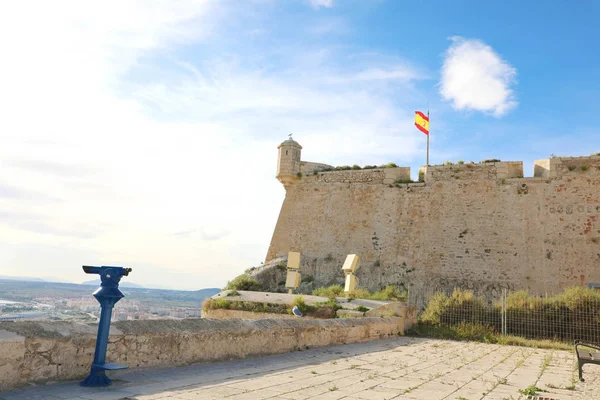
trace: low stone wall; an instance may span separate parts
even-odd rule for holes
[[[283,353],[306,348],[358,342],[398,335],[401,331],[401,318],[374,318],[317,320],[294,319],[242,320],[218,320],[200,319],[141,321],[120,321],[112,325],[107,356],[107,361],[119,363],[135,368],[141,367],[186,365],[205,361],[230,359],[258,355]],[[59,380],[83,379],[88,374],[94,352],[97,325],[60,322],[32,321],[0,322],[0,389],[5,390],[31,383],[40,383]]]

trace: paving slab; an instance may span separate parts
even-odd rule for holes
[[[76,381],[32,387],[10,392],[0,392],[0,399],[9,400],[41,399],[116,400],[211,400],[215,399],[250,400],[272,399],[277,400],[367,400],[371,399],[456,400],[527,400],[520,391],[532,385],[546,391],[538,393],[541,397],[556,400],[600,399],[600,366],[590,365],[584,367],[585,382],[578,382],[573,352],[428,339],[401,337],[390,339],[230,361],[207,363],[178,368],[134,369],[112,373],[113,385],[107,388],[81,388]]]

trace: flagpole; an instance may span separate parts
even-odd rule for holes
[[[429,166],[429,143],[430,129],[427,135],[427,153],[426,166]],[[428,111],[427,116],[429,121],[429,104],[428,106]]]

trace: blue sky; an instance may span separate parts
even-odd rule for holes
[[[525,176],[531,176],[533,161],[555,155],[586,155],[599,150],[597,99],[600,92],[598,2],[567,2],[411,2],[384,0],[234,0],[112,1],[94,3],[66,0],[51,4],[23,1],[0,4],[0,44],[5,60],[0,68],[1,105],[0,131],[0,274],[47,276],[75,282],[87,280],[78,270],[82,264],[133,266],[132,281],[145,285],[189,289],[221,285],[244,269],[263,261],[285,192],[274,177],[278,144],[290,133],[303,145],[303,159],[336,165],[396,163],[413,167],[413,177],[425,160],[425,136],[413,127],[413,111],[431,109],[431,163],[492,158],[525,161]]]

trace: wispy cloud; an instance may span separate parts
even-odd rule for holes
[[[93,173],[92,170],[84,165],[67,164],[59,162],[39,160],[15,160],[7,162],[8,165],[44,174],[49,174],[64,177],[80,177],[89,175]]]
[[[452,102],[454,108],[461,110],[469,110],[482,111],[500,117],[518,105],[511,86],[515,83],[516,69],[507,62],[488,45],[477,39],[467,39],[459,37],[453,37],[451,45],[447,51],[441,73],[440,92],[443,98]]]
[[[317,9],[322,7],[329,8],[333,7],[334,3],[334,0],[307,0],[310,5],[314,8]]]
[[[39,235],[53,235],[61,237],[70,237],[82,239],[90,239],[96,237],[100,233],[98,229],[90,228],[79,222],[75,223],[69,222],[65,223],[50,219],[49,217],[44,215],[26,212],[0,211],[0,224],[13,229],[30,232]]]
[[[412,130],[412,83],[424,75],[419,68],[408,66],[404,61],[333,46],[299,45],[289,49],[270,45],[277,32],[252,37],[251,41],[264,40],[260,52],[245,51],[247,26],[239,25],[239,33],[230,30],[235,18],[245,22],[246,13],[240,8],[230,15],[215,2],[191,1],[143,2],[134,5],[115,2],[89,9],[75,0],[70,7],[45,6],[29,19],[31,6],[20,2],[0,5],[0,42],[7,56],[0,79],[2,89],[0,131],[13,133],[9,139],[0,136],[0,178],[3,209],[14,214],[0,216],[0,242],[3,250],[22,255],[22,246],[70,250],[61,258],[54,250],[45,267],[63,271],[65,263],[79,257],[107,264],[113,260],[132,265],[154,264],[168,267],[173,273],[192,274],[198,279],[170,282],[174,286],[189,288],[218,285],[264,257],[285,192],[274,177],[278,144],[292,131],[305,147],[303,158],[336,164],[408,162],[421,152],[422,144]],[[222,49],[220,44],[230,43],[233,35],[242,48]],[[17,35],[23,38],[18,47],[9,38]],[[43,196],[63,200],[48,205]],[[260,3],[261,12],[270,5]],[[335,156],[328,150],[335,145]]]
[[[322,35],[345,34],[349,33],[351,29],[347,23],[346,20],[340,17],[330,17],[320,20],[316,21],[314,24],[308,27],[309,32],[315,35]]]

